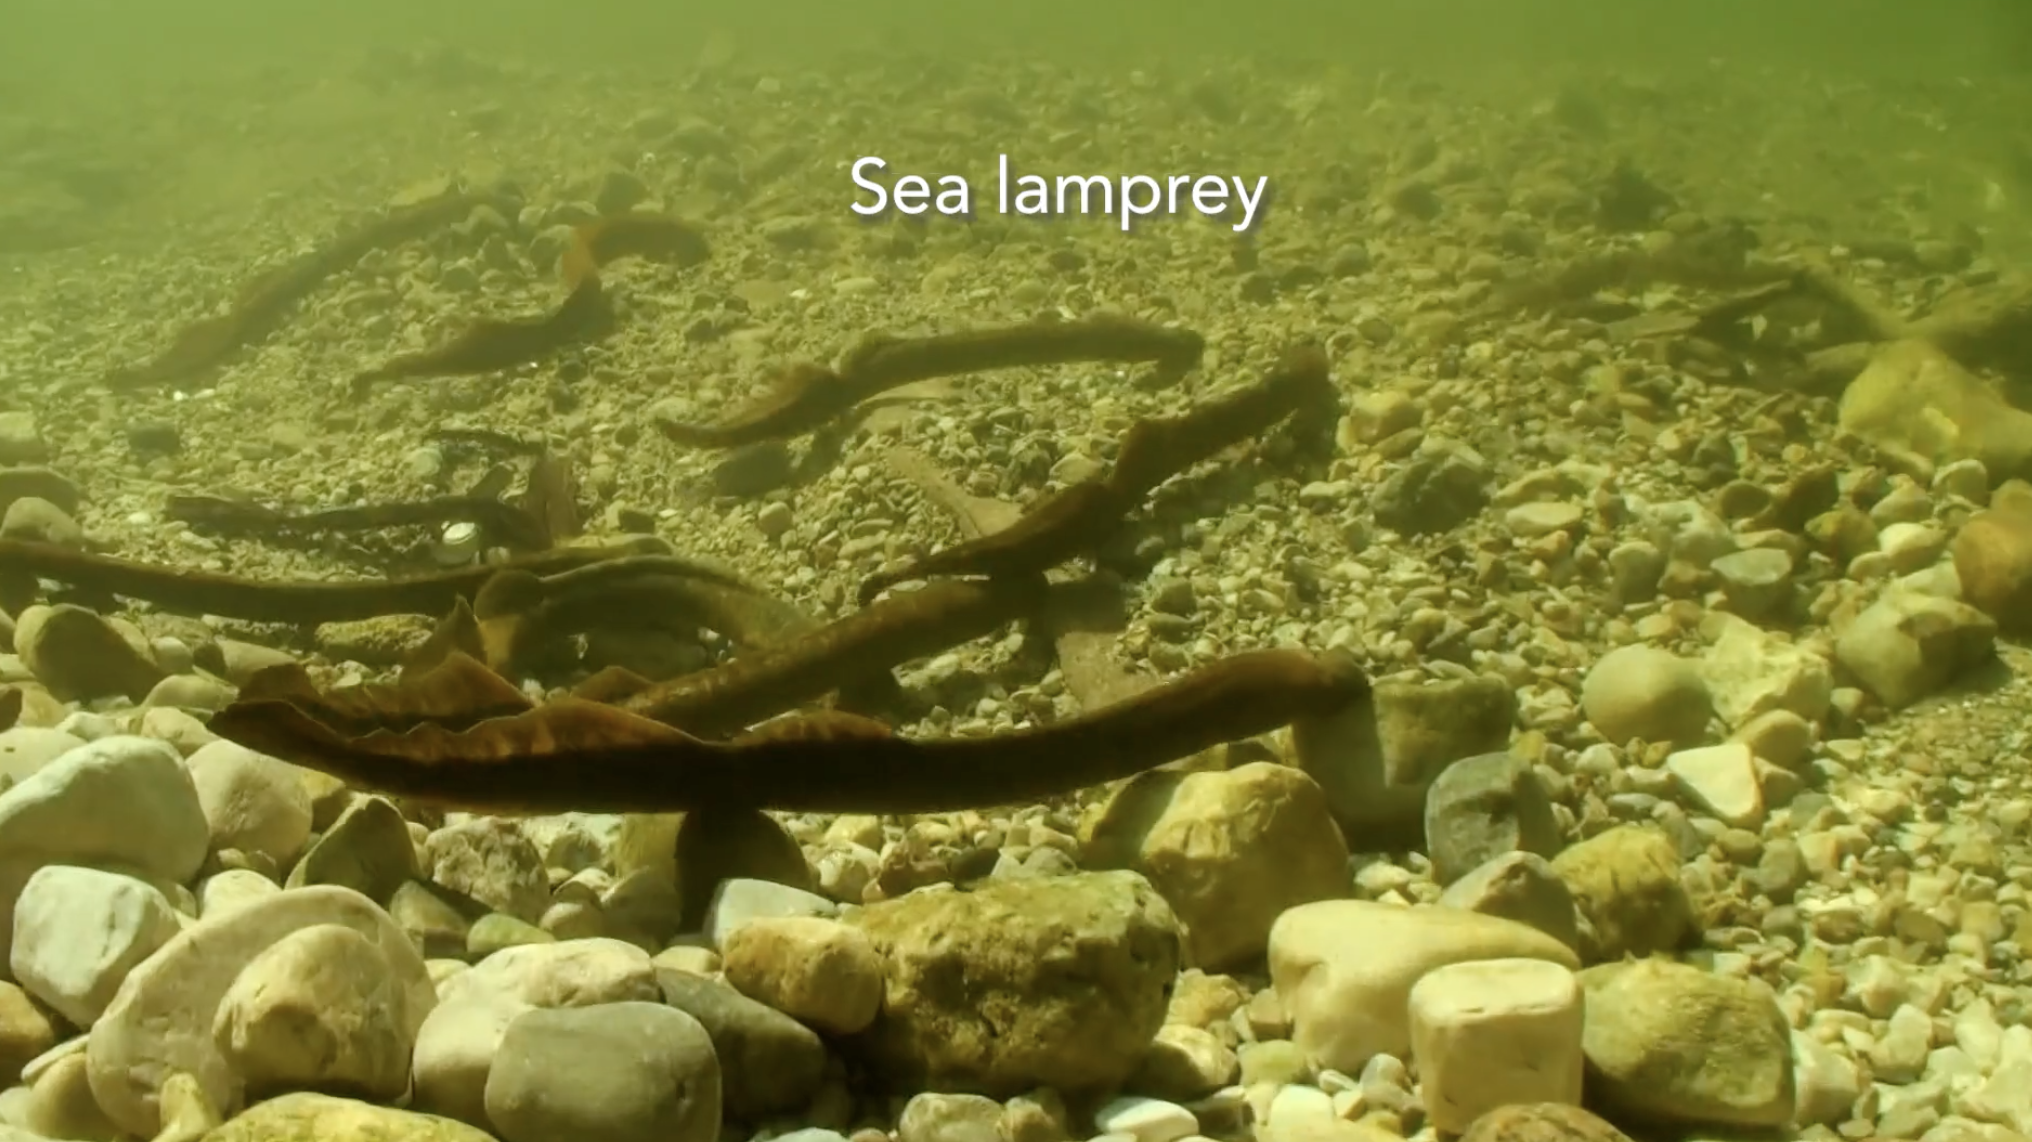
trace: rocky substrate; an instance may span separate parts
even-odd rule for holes
[[[1533,87],[1477,98],[1409,79],[1256,69],[1111,75],[894,65],[839,75],[714,71],[669,109],[669,83],[516,71],[504,103],[411,75],[400,132],[324,129],[383,171],[514,166],[529,205],[369,263],[202,390],[103,395],[87,376],[149,349],[255,263],[360,204],[284,194],[130,257],[51,253],[1,281],[0,533],[253,576],[354,574],[388,554],[343,542],[285,550],[164,522],[163,490],[245,491],[295,506],[438,492],[474,467],[428,433],[449,424],[523,432],[580,465],[600,536],[653,529],[683,552],[720,557],[820,615],[844,610],[860,575],[952,540],[952,522],[882,461],[897,441],[922,450],[974,494],[1023,501],[1088,474],[1124,425],[1240,378],[1298,333],[1325,338],[1350,405],[1328,468],[1220,470],[1159,501],[1129,544],[1131,619],[1110,660],[1166,673],[1251,645],[1347,646],[1379,679],[1371,716],[1292,732],[1058,804],[912,818],[483,819],[420,813],[212,737],[204,722],[256,668],[297,656],[335,683],[381,675],[429,628],[419,615],[295,631],[64,604],[14,615],[0,679],[25,693],[21,723],[0,734],[0,964],[0,1129],[7,1137],[714,1142],[719,1138],[1355,1142],[1463,1134],[1474,1142],[1735,1136],[2007,1142],[2032,1134],[2032,926],[2025,655],[2005,640],[2032,632],[2032,429],[1982,378],[1926,344],[1880,353],[1841,401],[1790,394],[1784,369],[1756,369],[1764,393],[1690,346],[1614,340],[1600,321],[1686,312],[1714,282],[1685,268],[1720,249],[1815,258],[1904,311],[1998,276],[1969,220],[2010,195],[1935,137],[2003,113],[1971,89],[1913,83],[1895,93],[1728,74]],[[744,397],[764,360],[829,353],[869,326],[950,325],[1106,308],[1184,323],[1209,335],[1208,367],[1175,389],[1098,367],[969,377],[874,419],[815,474],[776,444],[715,457],[666,448],[642,422],[660,403],[697,419]],[[1280,212],[1247,242],[1222,225],[859,224],[830,156],[883,152],[902,169],[981,171],[997,132],[1028,139],[1030,162],[1155,168],[1183,154],[1278,181]],[[350,393],[335,381],[473,308],[542,308],[559,228],[608,208],[678,206],[708,219],[717,256],[697,272],[617,272],[627,320],[611,344],[507,377]],[[987,732],[1076,710],[1067,682],[996,640],[903,671],[926,732]],[[1591,256],[1675,271],[1587,290],[1564,320],[1486,309],[1503,288]],[[291,130],[247,98],[211,134],[260,146]],[[604,662],[695,662],[720,647],[645,645],[609,632]],[[1869,167],[1891,122],[1931,178],[1900,190],[1901,165]],[[1813,183],[1827,216],[1758,206]],[[1889,188],[1857,205],[1855,164]]]

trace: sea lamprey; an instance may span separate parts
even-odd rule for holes
[[[907,738],[867,718],[832,711],[781,718],[728,742],[712,742],[616,707],[569,697],[504,713],[516,703],[506,682],[486,688],[483,717],[465,716],[427,676],[412,684],[319,691],[294,664],[262,670],[209,724],[214,733],[258,751],[329,774],[351,785],[450,808],[495,814],[538,814],[571,811],[655,813],[729,809],[877,813],[929,812],[994,806],[1052,796],[1122,777],[1300,720],[1333,717],[1367,696],[1370,685],[1346,653],[1269,650],[1232,655],[1115,704],[1046,725],[977,737]],[[468,678],[484,667],[456,654],[437,669]]]
[[[973,329],[916,337],[870,334],[849,350],[836,370],[809,363],[796,363],[782,370],[766,395],[720,422],[703,425],[659,419],[657,427],[671,441],[688,447],[727,448],[803,434],[822,428],[860,403],[886,391],[917,381],[1005,368],[1058,365],[1079,362],[1149,363],[1168,373],[1181,374],[1198,365],[1204,351],[1204,339],[1196,332],[1129,318],[1106,316],[1073,321],[1047,321]]]
[[[105,379],[110,388],[125,389],[175,383],[193,379],[225,363],[237,352],[271,335],[303,300],[333,276],[356,265],[367,253],[415,240],[469,216],[476,208],[500,205],[500,196],[456,190],[391,210],[255,277],[240,292],[226,312],[186,324],[165,348],[143,364],[116,369]]]
[[[1330,407],[1336,399],[1325,354],[1318,346],[1304,343],[1287,351],[1277,366],[1260,381],[1231,390],[1176,416],[1150,418],[1137,422],[1124,437],[1116,461],[1104,472],[1044,497],[1008,527],[935,552],[909,564],[874,574],[863,581],[858,595],[864,604],[892,585],[914,579],[945,575],[1004,577],[1037,574],[1096,549],[1118,530],[1123,519],[1162,481],[1264,431],[1301,409]]]
[[[604,337],[614,327],[615,315],[598,270],[622,258],[637,257],[689,267],[705,261],[710,253],[702,231],[694,224],[668,215],[630,212],[601,217],[576,227],[561,260],[560,271],[567,293],[558,307],[542,315],[472,321],[460,335],[439,346],[398,356],[356,375],[355,383],[475,374],[509,368],[546,358],[564,347]]]

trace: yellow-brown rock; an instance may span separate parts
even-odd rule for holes
[[[1349,895],[1348,850],[1321,788],[1303,771],[1276,763],[1254,762],[1229,771],[1188,773],[1152,771],[1124,784],[1082,830],[1086,868],[1130,868],[1148,877],[1185,925],[1190,963],[1215,972],[1253,961],[1263,954],[1272,924],[1288,907]]]
[[[1995,619],[2000,632],[2011,636],[2032,633],[2032,488],[2020,481],[2011,481],[1995,493],[1991,507],[1972,516],[1955,535],[1950,549],[1965,600]]]

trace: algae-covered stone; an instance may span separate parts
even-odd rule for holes
[[[1767,1127],[1783,1126],[1793,1115],[1795,1088],[1791,1033],[1784,1014],[1770,988],[1760,980],[1726,977],[1658,958],[1602,965],[1581,973],[1589,1010],[1582,1044],[1590,1069],[1589,1096],[1646,1121]]]
[[[1552,867],[1571,892],[1581,919],[1582,960],[1595,963],[1676,950],[1697,930],[1694,907],[1679,875],[1680,859],[1676,846],[1662,831],[1644,826],[1620,826],[1566,848],[1552,861]]]
[[[1180,967],[1182,938],[1173,912],[1147,880],[1132,872],[1104,872],[1062,877],[991,882],[977,890],[926,889],[867,907],[849,921],[872,937],[886,965],[883,1013],[854,1043],[879,1063],[879,1073],[902,1089],[942,1088],[1008,1096],[1043,1086],[1064,1090],[1112,1090],[1129,1078],[1164,1020],[1170,988]]]

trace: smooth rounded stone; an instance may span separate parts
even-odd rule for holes
[[[34,1078],[28,1104],[20,1121],[23,1126],[46,1139],[102,1139],[115,1137],[119,1131],[98,1106],[91,1093],[88,1064],[83,1051],[79,1050],[55,1059]]]
[[[725,881],[736,880],[762,881],[809,892],[816,889],[816,879],[799,843],[774,816],[760,810],[730,810],[685,814],[677,826],[671,849],[676,863],[676,883],[682,904],[681,922],[685,930],[714,930],[726,921],[709,921],[707,911],[720,903],[719,888]]]
[[[284,885],[290,889],[320,885],[346,887],[384,905],[390,904],[400,887],[421,876],[419,857],[403,816],[390,801],[380,797],[360,798],[340,814],[293,867]]]
[[[1004,1103],[1001,1127],[1003,1138],[1010,1142],[1065,1142],[1070,1136],[1069,1124],[1070,1116],[1063,1099],[1055,1092],[1048,1089],[1039,1090],[1011,1098]]]
[[[1199,1134],[1199,1124],[1196,1117],[1186,1108],[1162,1100],[1132,1096],[1115,1098],[1102,1105],[1095,1113],[1096,1128],[1106,1134],[1123,1135],[1141,1142],[1175,1142]]]
[[[216,712],[230,703],[236,697],[233,688],[218,680],[195,674],[173,674],[163,678],[148,690],[141,702],[144,707],[171,707],[194,711]]]
[[[267,901],[282,891],[281,887],[268,877],[248,869],[227,869],[206,878],[199,886],[199,917],[211,918],[231,909]]]
[[[427,958],[425,963],[434,983],[442,994],[444,982],[471,969],[471,965],[462,960],[453,959]]]
[[[550,886],[540,851],[512,821],[480,816],[432,831],[422,857],[429,878],[436,883],[484,903],[491,908],[534,926],[550,903]]]
[[[34,676],[55,696],[67,702],[116,696],[140,703],[164,677],[164,672],[105,618],[88,609],[70,604],[40,605],[29,606],[16,617],[15,649]]]
[[[1246,1087],[1263,1083],[1288,1085],[1305,1081],[1312,1073],[1312,1064],[1305,1051],[1287,1038],[1241,1044],[1237,1051],[1240,1068],[1239,1082]]]
[[[1489,1111],[1508,1104],[1542,1102],[1577,1103],[1581,1096],[1585,1060],[1581,1043],[1584,1019],[1581,987],[1570,969],[1543,960],[1505,959],[1447,965],[1425,975],[1409,995],[1413,1054],[1420,1075],[1422,1100],[1432,1126],[1445,1133],[1460,1133]]]
[[[1529,762],[1505,751],[1463,759],[1446,768],[1433,784],[1426,800],[1425,834],[1436,881],[1445,886],[1506,852],[1525,852],[1548,858],[1561,849],[1562,833],[1548,796]]]
[[[412,1104],[416,1109],[477,1125],[486,1125],[485,1092],[489,1074],[508,1026],[532,1005],[485,989],[441,1001],[418,1029],[412,1054]]]
[[[827,1050],[817,1033],[789,1016],[747,997],[726,984],[694,974],[665,967],[659,955],[657,975],[665,1004],[695,1017],[705,1029],[721,1062],[723,1102],[727,1118],[743,1122],[755,1122],[804,1109],[818,1092],[825,1077]]]
[[[1569,502],[1548,501],[1521,504],[1506,511],[1503,518],[1505,528],[1519,539],[1534,539],[1557,532],[1568,531],[1578,527],[1586,520],[1586,510],[1581,505]]]
[[[258,671],[272,667],[294,664],[296,657],[283,650],[230,638],[216,638],[202,645],[196,655],[197,663],[212,673],[220,676],[236,686],[244,686]]]
[[[194,1075],[213,1104],[228,1111],[241,1105],[241,1083],[215,1045],[213,1030],[219,1007],[243,969],[274,944],[294,932],[321,924],[338,924],[356,930],[377,948],[388,964],[401,1006],[393,1018],[411,1039],[438,999],[421,957],[388,915],[361,894],[337,887],[321,886],[282,892],[258,908],[240,908],[189,926],[136,968],[90,1033],[88,1052],[93,1093],[108,1116],[126,1132],[149,1137],[159,1128],[156,1093],[163,1076],[180,1071]]]
[[[283,937],[250,961],[223,996],[214,1022],[214,1042],[253,1099],[297,1089],[344,1090],[372,1100],[396,1100],[409,1089],[410,1058],[417,1026],[408,1025],[402,988],[386,958],[370,939],[349,926],[329,924],[304,928]]]
[[[1977,609],[1957,600],[1894,590],[1869,606],[1843,629],[1835,641],[1835,660],[1890,710],[1899,710],[1946,688],[1968,670],[1994,657],[1997,623]]]
[[[477,960],[506,948],[530,944],[557,942],[557,937],[543,928],[498,912],[491,912],[473,922],[466,935],[466,950],[468,955]]]
[[[394,1142],[497,1142],[487,1131],[444,1118],[314,1093],[292,1093],[260,1103],[206,1135],[204,1142]]]
[[[180,756],[166,744],[132,736],[120,736],[89,743],[71,751],[0,794],[0,947],[11,957],[14,904],[33,873],[49,864],[123,869],[153,883],[183,884],[193,878],[207,857],[209,832],[192,783]]]
[[[200,748],[186,760],[210,829],[212,847],[264,854],[279,867],[287,867],[306,847],[312,830],[311,795],[294,766],[223,739]]]
[[[1222,970],[1260,958],[1274,919],[1290,906],[1347,895],[1348,850],[1322,791],[1312,778],[1291,766],[1254,761],[1231,770],[1191,773],[1151,770],[1121,785],[1102,808],[1088,816],[1081,828],[1083,866],[1092,869],[1125,868],[1141,873],[1161,892],[1185,926],[1191,961],[1207,970]]]
[[[837,1035],[857,1034],[873,1022],[883,1000],[884,964],[872,941],[865,932],[833,920],[815,917],[759,918],[737,928],[720,948],[727,982],[742,992],[822,1032]]]
[[[221,739],[211,733],[204,722],[186,711],[169,707],[156,707],[143,710],[138,729],[141,736],[167,743],[182,756],[188,757],[207,744]]]
[[[1646,1121],[1757,1127],[1780,1127],[1791,1118],[1796,1101],[1790,1027],[1770,988],[1758,980],[1721,976],[1662,959],[1643,959],[1592,967],[1581,975],[1588,1015],[1582,1039],[1590,1072],[1589,1097]]]
[[[1130,1081],[1129,1089],[1159,1098],[1190,1101],[1208,1096],[1232,1082],[1238,1070],[1237,1052],[1213,1032],[1196,1026],[1172,1023],[1160,1029]]]
[[[1894,574],[1911,575],[1933,566],[1947,550],[1948,536],[1939,528],[1927,523],[1894,523],[1884,527],[1879,533],[1879,545]]]
[[[649,953],[633,944],[608,938],[513,946],[495,953],[446,982],[441,994],[446,1002],[481,991],[491,992],[536,1007],[562,1007],[660,1000],[661,992]]]
[[[1793,557],[1783,549],[1774,547],[1754,547],[1717,558],[1710,566],[1721,582],[1722,590],[1733,612],[1746,618],[1757,619],[1778,612],[1792,595]]]
[[[1542,931],[1570,947],[1579,949],[1578,915],[1573,895],[1546,859],[1530,852],[1509,852],[1495,858],[1448,885],[1438,901],[1439,906],[1462,909],[1521,922]]]
[[[1704,737],[1713,709],[1707,684],[1696,664],[1656,647],[1633,645],[1614,649],[1597,661],[1582,681],[1581,710],[1605,740],[1618,743],[1639,739],[1649,742],[1692,743]]]
[[[846,921],[868,933],[882,956],[887,975],[883,1008],[875,1023],[855,1042],[887,1082],[897,1087],[963,1086],[1001,1097],[1045,1086],[1069,1092],[1117,1088],[1132,1072],[1164,1020],[1183,949],[1176,919],[1160,895],[1140,875],[1117,871],[1041,879],[991,880],[967,892],[933,888],[863,907]],[[1077,961],[1081,970],[1071,973],[1059,965]]]
[[[593,938],[613,935],[610,924],[598,903],[570,900],[553,902],[545,911],[537,928],[554,940]],[[476,957],[498,950],[498,946],[490,946]]]
[[[31,776],[67,752],[85,745],[88,739],[65,729],[17,725],[0,732],[0,778],[16,782]]]
[[[1328,1091],[1298,1081],[1276,1088],[1259,1118],[1278,1138],[1297,1137],[1329,1127],[1336,1118],[1334,1098]]]
[[[149,639],[150,656],[164,669],[173,674],[190,674],[196,671],[194,652],[184,640],[173,636],[158,636]]]
[[[1633,956],[1646,956],[1679,949],[1697,934],[1699,927],[1690,896],[1680,875],[1681,861],[1677,844],[1659,828],[1641,825],[1622,825],[1567,847],[1551,863],[1573,897],[1579,914],[1582,958],[1591,964]]]
[[[1580,965],[1572,948],[1523,923],[1449,908],[1399,906],[1367,901],[1342,900],[1304,905],[1286,912],[1273,929],[1269,946],[1270,980],[1293,1017],[1293,1039],[1317,1066],[1353,1072],[1377,1054],[1406,1055],[1411,1046],[1408,1006],[1411,989],[1428,972],[1443,965],[1479,960],[1511,958],[1543,959],[1575,970]]]
[[[722,1123],[720,1066],[704,1028],[688,1014],[660,1004],[631,1002],[576,1008],[530,1010],[510,1023],[486,1083],[485,1111],[503,1142],[717,1142]]]
[[[921,1093],[912,1097],[905,1105],[899,1117],[896,1130],[898,1142],[1000,1142],[1003,1106],[995,1100],[975,1094]]]
[[[712,948],[680,944],[666,948],[654,955],[652,960],[658,970],[660,980],[667,980],[669,972],[678,972],[707,977],[715,976],[719,973],[722,961],[718,953]]]
[[[704,919],[704,930],[712,947],[723,948],[728,937],[743,924],[762,918],[829,917],[839,914],[839,905],[815,893],[771,881],[746,878],[730,878],[720,882],[713,891]]]
[[[100,1017],[131,970],[182,930],[177,912],[163,892],[142,881],[115,873],[51,864],[31,876],[16,903],[9,967],[25,989],[77,1027],[88,1028]]]
[[[46,500],[36,497],[23,497],[7,505],[4,513],[0,513],[0,538],[49,544],[61,547],[80,548],[86,546],[86,535],[82,527],[73,516]]]
[[[1611,1124],[1576,1105],[1556,1103],[1541,1103],[1505,1106],[1490,1111],[1474,1122],[1462,1135],[1459,1142],[1633,1142],[1630,1138]]]
[[[1798,772],[1806,767],[1818,735],[1814,726],[1792,711],[1779,709],[1768,711],[1750,720],[1732,734],[1730,740],[1744,744],[1755,757],[1785,770]]]
[[[1657,546],[1647,541],[1639,540],[1620,544],[1611,550],[1607,558],[1611,575],[1611,588],[1614,599],[1625,605],[1647,602],[1654,598],[1669,561]]]

